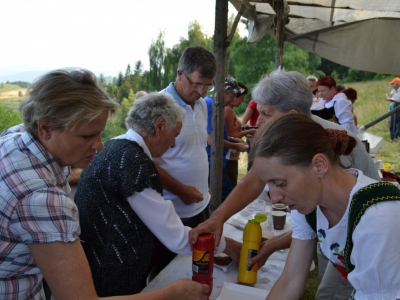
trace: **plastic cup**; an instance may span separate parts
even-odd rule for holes
[[[280,230],[284,229],[285,224],[286,220],[286,212],[282,211],[272,211],[271,215],[272,215],[274,229],[276,230]]]

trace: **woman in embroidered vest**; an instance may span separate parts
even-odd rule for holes
[[[363,174],[360,170],[341,165],[339,155],[348,155],[356,145],[356,140],[343,130],[325,129],[306,116],[299,114],[288,114],[277,118],[269,123],[256,134],[252,151],[253,167],[264,182],[268,184],[271,200],[275,203],[280,201],[289,206],[292,212],[293,236],[289,254],[283,273],[272,289],[267,299],[299,299],[302,295],[316,247],[316,242],[320,243],[322,253],[340,270],[342,274],[352,285],[354,289],[352,296],[356,299],[395,299],[400,297],[400,252],[398,248],[400,241],[398,230],[400,226],[400,191],[390,183],[379,183]]]
[[[20,126],[15,126],[4,132],[0,139],[0,277],[0,299],[30,299],[41,300],[46,298],[43,284],[45,278],[56,300],[81,299],[89,300],[98,299],[93,283],[91,271],[79,238],[80,230],[77,207],[69,195],[71,190],[67,179],[71,167],[84,168],[89,164],[97,151],[103,149],[100,133],[105,129],[108,116],[114,113],[118,106],[99,86],[93,73],[83,69],[64,69],[50,72],[33,83],[28,90],[27,99],[22,103],[21,108],[24,124]],[[117,299],[208,299],[204,294],[209,287],[186,279],[177,281],[166,287],[143,294],[121,297]],[[169,133],[159,139],[168,139],[173,142]],[[144,187],[149,181],[138,182],[138,186]],[[106,242],[107,232],[102,232],[101,238]],[[96,190],[105,191],[101,185],[96,185]],[[114,280],[119,274],[115,273],[109,279]],[[145,173],[149,171],[145,167],[140,169]]]
[[[151,93],[136,100],[125,121],[128,132],[106,142],[102,151],[98,152],[91,163],[82,173],[75,198],[79,211],[79,217],[82,230],[81,237],[84,250],[90,265],[96,290],[99,296],[123,295],[138,293],[146,286],[146,279],[156,258],[154,236],[171,251],[180,254],[191,254],[189,242],[189,227],[184,226],[176,213],[172,202],[163,198],[161,180],[152,159],[163,155],[167,149],[175,146],[175,138],[180,134],[184,112],[169,93]],[[226,238],[228,251],[240,248],[240,243]],[[238,260],[240,252],[238,250],[234,259]],[[220,252],[225,249],[225,245],[220,245]],[[239,246],[235,249],[232,244]],[[186,299],[182,295],[180,299]]]
[[[353,106],[350,100],[347,99],[346,95],[337,91],[336,82],[332,76],[328,75],[328,76],[321,77],[318,81],[318,90],[322,99],[318,102],[326,107],[324,108],[330,109],[334,116],[333,121],[339,124],[349,130],[355,134],[358,134],[358,129],[354,122],[353,110]]]

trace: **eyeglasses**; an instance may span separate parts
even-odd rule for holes
[[[187,79],[189,83],[195,91],[201,92],[205,89],[207,92],[211,92],[214,88],[214,85],[205,85],[194,83],[192,83],[188,76],[186,74],[182,73]]]

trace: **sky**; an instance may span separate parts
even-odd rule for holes
[[[124,73],[128,64],[133,68],[136,61],[141,60],[145,69],[148,69],[148,49],[152,41],[156,39],[160,30],[165,30],[165,44],[169,48],[178,43],[181,37],[187,38],[188,24],[196,20],[201,24],[204,33],[210,36],[214,34],[215,14],[215,0],[98,0],[6,0],[1,2],[0,31],[1,29],[0,75],[17,73],[25,71],[62,68],[67,67],[81,67],[106,75],[116,76],[120,71]],[[238,13],[235,8],[229,3],[229,15]]]

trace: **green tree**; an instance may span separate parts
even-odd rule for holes
[[[164,40],[165,33],[164,31],[160,31],[156,40],[152,42],[149,48],[148,52],[149,58],[150,68],[147,79],[150,90],[159,90],[164,87],[164,83],[163,79],[164,73],[164,64],[167,51]]]
[[[233,76],[238,80],[242,82],[251,89],[259,80],[263,74],[267,74],[274,70],[275,44],[276,43],[273,37],[266,35],[258,42],[254,44],[247,44],[246,42],[247,38],[243,37],[238,40],[233,42],[230,47],[230,62],[231,74]]]
[[[196,19],[195,21],[190,23],[188,27],[188,39],[182,38],[180,40],[180,47],[182,51],[186,48],[190,46],[201,46],[206,47],[209,43],[209,39],[206,34],[203,33],[203,29],[199,22]]]
[[[122,73],[123,72],[119,72],[117,80],[115,84],[117,87],[121,87],[124,82],[124,77]]]
[[[119,109],[116,115],[111,119],[107,123],[106,129],[102,132],[101,136],[103,141],[106,141],[112,138],[122,134],[126,132],[125,119],[135,100],[135,94],[131,89],[127,98],[123,98]]]
[[[143,76],[143,65],[141,61],[139,59],[137,62],[136,60],[135,67],[133,73],[130,77],[130,85],[134,92],[136,92],[140,90],[146,90],[145,85],[146,85]]]
[[[175,81],[177,74],[178,65],[180,57],[184,49],[181,44],[175,44],[171,49],[167,49],[167,54],[164,63],[164,71],[165,69],[164,78],[164,82],[167,84]]]
[[[102,88],[104,88],[106,85],[105,78],[102,72],[99,77],[99,83]]]

